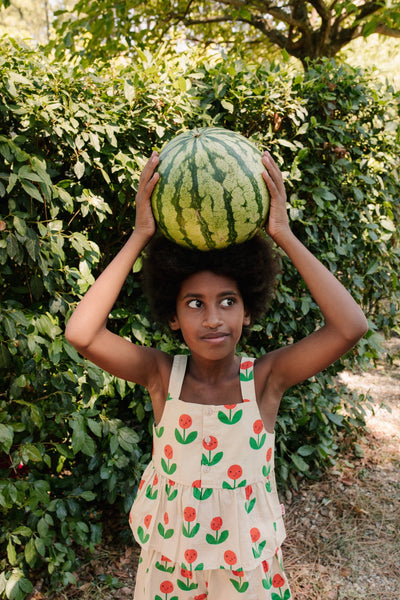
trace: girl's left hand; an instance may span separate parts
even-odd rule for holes
[[[279,237],[290,229],[286,205],[287,198],[282,175],[278,166],[268,151],[265,151],[262,158],[262,162],[266,169],[263,173],[263,177],[270,193],[270,207],[268,220],[266,226],[266,230],[270,237],[278,243]]]

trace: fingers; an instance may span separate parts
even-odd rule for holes
[[[265,151],[262,158],[262,162],[266,169],[262,174],[271,195],[274,196],[286,196],[285,188],[281,171],[269,152]]]
[[[151,196],[151,194],[156,184],[160,177],[158,173],[154,172],[159,162],[159,158],[158,153],[154,151],[144,167],[139,180],[138,195],[143,194],[147,196]]]

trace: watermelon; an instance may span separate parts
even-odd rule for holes
[[[188,131],[180,134],[168,142],[160,152],[158,170],[160,178],[152,194],[152,208],[154,216],[160,230],[166,237],[180,245],[205,251],[241,243],[252,237],[265,222],[269,207],[269,194],[262,175],[264,169],[261,152],[246,138],[240,134],[223,128],[213,127],[206,127]]]

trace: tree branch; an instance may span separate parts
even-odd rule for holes
[[[390,37],[400,38],[400,31],[399,29],[395,29],[390,27],[385,24],[381,23],[382,24],[377,24],[374,33],[376,33],[384,35]]]

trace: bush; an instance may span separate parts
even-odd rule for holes
[[[377,89],[368,75],[327,61],[312,68],[304,75],[291,74],[285,67],[232,63],[193,56],[188,63],[161,50],[156,57],[142,52],[136,64],[104,69],[99,63],[87,72],[67,63],[51,64],[42,55],[3,39],[0,54],[0,191],[2,214],[0,221],[0,410],[0,505],[4,517],[0,528],[1,559],[0,594],[18,600],[31,591],[36,572],[41,570],[51,586],[73,582],[77,545],[92,550],[101,538],[101,520],[108,506],[113,506],[117,517],[128,511],[151,451],[151,402],[140,387],[111,377],[79,356],[64,340],[63,332],[68,315],[98,273],[122,245],[134,222],[134,197],[140,171],[150,153],[184,128],[213,124],[239,130],[263,147],[269,147],[287,171],[290,216],[297,235],[334,271],[368,312],[371,329],[357,349],[324,373],[287,392],[277,426],[278,479],[282,485],[296,485],[297,475],[316,474],[335,460],[339,432],[352,431],[363,424],[364,407],[358,398],[337,387],[334,377],[344,366],[367,365],[379,354],[379,330],[388,331],[395,326],[399,298],[397,233],[399,210],[398,160],[396,156],[397,99],[390,89]],[[269,316],[257,325],[241,350],[255,355],[302,337],[320,323],[320,313],[292,267],[282,255],[284,269]],[[135,341],[179,353],[182,348],[151,323],[137,273],[129,277],[111,316],[110,327]]]

